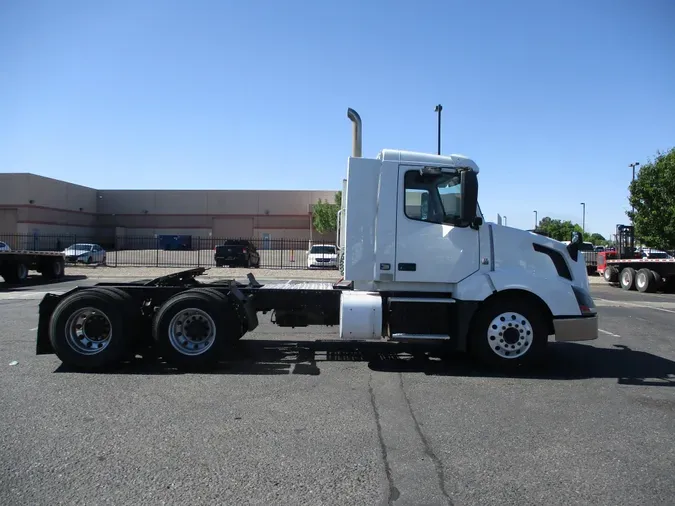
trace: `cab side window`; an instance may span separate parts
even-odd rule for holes
[[[405,215],[410,219],[436,223],[455,224],[461,217],[460,199],[460,189],[459,176],[452,174],[421,175],[419,171],[412,170],[407,172],[404,177],[404,184],[405,198],[404,204]]]

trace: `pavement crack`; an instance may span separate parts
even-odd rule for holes
[[[414,424],[415,429],[423,444],[425,453],[433,462],[435,467],[440,489],[449,506],[453,506],[453,502],[450,497],[445,487],[445,480],[443,466],[440,460],[433,451],[429,442],[422,431],[418,421],[415,415],[403,383],[403,375],[399,373],[400,388],[408,408],[410,414]]]
[[[386,478],[388,483],[388,490],[387,505],[392,506],[394,502],[398,499],[400,493],[394,484],[390,465],[388,460],[386,447],[383,436],[379,412],[375,400],[375,396],[372,384],[372,372],[369,377],[368,385],[369,389],[370,401],[373,409],[379,443],[383,462],[385,469]]]

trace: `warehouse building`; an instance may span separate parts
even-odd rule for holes
[[[28,173],[0,173],[0,236],[34,236],[41,237],[72,236],[96,242],[119,245],[124,237],[130,243],[135,238],[154,237],[160,235],[179,235],[204,238],[222,239],[235,237],[266,240],[293,239],[331,242],[335,240],[335,232],[323,236],[311,227],[313,205],[320,200],[333,202],[335,191],[222,190],[99,190]]]

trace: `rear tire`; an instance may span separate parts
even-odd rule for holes
[[[634,290],[635,286],[636,272],[634,268],[630,267],[627,267],[620,271],[620,277],[619,281],[622,289],[627,290]]]
[[[650,272],[654,280],[655,285],[654,286],[654,290],[656,291],[660,290],[663,286],[664,285],[664,281],[661,275],[661,274],[654,270],[651,270]]]
[[[42,275],[47,279],[59,279],[64,276],[65,264],[64,260],[61,258],[49,259],[44,265],[43,263]]]
[[[521,297],[500,297],[486,303],[474,317],[470,335],[470,352],[481,362],[501,368],[510,369],[533,366],[543,361],[546,352],[548,340],[548,328],[544,311],[537,305]]]
[[[653,275],[651,270],[645,268],[641,268],[637,273],[635,283],[637,290],[643,293],[651,293],[655,291],[656,286],[656,282]]]
[[[214,366],[223,355],[227,345],[241,336],[241,322],[227,297],[212,289],[196,288],[176,295],[168,300],[155,315],[153,323],[153,338],[163,358],[181,368],[189,369],[208,368]]]
[[[125,293],[115,289],[108,289],[95,287],[77,292],[63,299],[56,307],[51,317],[49,329],[49,338],[55,353],[64,364],[85,370],[97,370],[117,362],[122,359],[129,349],[134,330],[133,307],[133,300]]]

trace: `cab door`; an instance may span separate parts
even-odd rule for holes
[[[400,165],[398,174],[399,186],[396,226],[396,243],[395,280],[399,282],[456,283],[479,270],[480,244],[478,231],[468,226],[460,226],[461,177],[450,170],[434,174],[422,174],[419,166]]]

